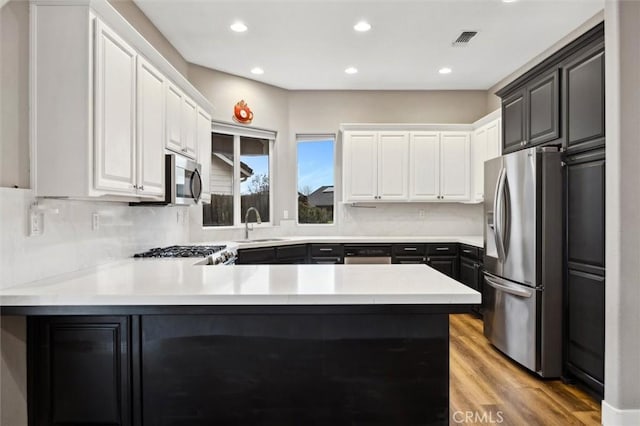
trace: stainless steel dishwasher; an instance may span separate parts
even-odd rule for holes
[[[344,264],[391,264],[391,245],[389,244],[384,245],[378,244],[369,244],[365,245],[344,245]]]

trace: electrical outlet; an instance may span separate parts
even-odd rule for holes
[[[420,209],[418,213],[419,213],[419,218],[424,219],[425,217],[425,210],[421,209]]]
[[[43,222],[44,216],[40,213],[35,211],[31,211],[29,217],[30,215],[29,222],[29,236],[37,236],[42,235],[43,227],[44,223]]]
[[[288,219],[289,217],[289,212],[288,210],[284,210],[283,213],[283,219]]]
[[[95,212],[92,215],[92,229],[93,231],[97,231],[98,230],[100,225],[99,214]]]

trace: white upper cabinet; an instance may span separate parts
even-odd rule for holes
[[[378,199],[389,201],[406,201],[408,197],[408,165],[409,143],[408,132],[378,132]]]
[[[377,185],[378,183],[377,175],[378,163],[378,136],[377,132],[361,131],[345,132],[343,147],[344,160],[343,163],[343,177],[345,185],[345,201],[371,201],[377,199],[378,191]]]
[[[397,131],[393,130],[367,131],[353,130],[344,132],[343,145],[344,201],[349,202],[367,201],[380,202],[400,202],[404,201],[421,202],[465,202],[470,200],[470,137],[468,131]]]
[[[440,149],[441,157],[440,182],[440,199],[443,201],[468,201],[470,197],[470,140],[468,132],[441,132],[441,145]]]
[[[181,152],[183,147],[183,135],[181,122],[182,120],[182,114],[183,96],[180,90],[171,83],[169,82],[166,86],[166,148],[174,151]]]
[[[197,104],[174,85],[171,83],[167,83],[166,118],[166,148],[184,155],[195,159],[197,155]]]
[[[410,137],[410,152],[409,156],[410,160],[409,181],[409,199],[413,201],[435,201],[439,199],[440,166],[440,132],[411,132]]]
[[[95,52],[96,56],[95,85],[95,187],[98,189],[136,193],[136,176],[135,172],[136,144],[136,52],[116,34],[98,20],[96,26],[96,43]]]
[[[491,121],[478,127],[473,133],[472,148],[472,170],[473,202],[482,202],[484,198],[484,162],[490,159],[495,158],[500,156],[501,138],[501,118],[496,118]],[[490,114],[500,116],[495,113]]]
[[[198,111],[197,104],[187,96],[183,96],[182,113],[182,129],[183,135],[182,139],[183,143],[183,154],[192,158],[197,158],[197,130]]]
[[[171,143],[174,149],[194,158],[198,155],[197,110],[209,112],[212,108],[209,102],[107,2],[60,0],[53,3],[33,1],[30,5],[30,89],[31,181],[35,196],[122,201],[138,201],[163,198],[164,193],[164,149]]]
[[[198,109],[197,122],[197,144],[199,151],[199,155],[198,157],[202,167],[201,171],[202,185],[202,200],[206,202],[210,201],[210,177],[212,145],[212,125],[210,115],[205,111],[201,109]]]
[[[137,135],[138,183],[137,188],[139,196],[162,196],[164,192],[164,181],[165,177],[164,160],[165,118],[165,77],[142,57],[138,57],[138,65],[137,80],[138,86]]]

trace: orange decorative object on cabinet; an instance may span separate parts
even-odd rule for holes
[[[244,124],[250,124],[253,118],[253,113],[249,107],[244,100],[240,100],[234,107],[234,112],[233,119],[238,122]]]

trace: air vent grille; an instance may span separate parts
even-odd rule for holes
[[[477,35],[477,31],[463,31],[452,44],[454,47],[457,46],[466,46],[470,41],[473,37]]]

